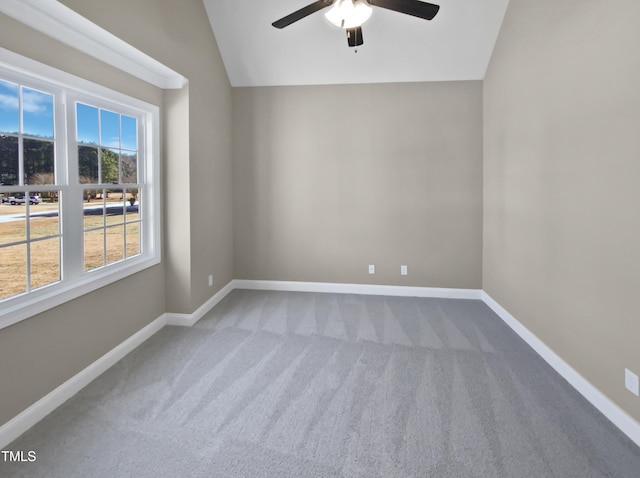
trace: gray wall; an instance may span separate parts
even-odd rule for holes
[[[624,389],[624,366],[640,374],[640,325],[637,296],[640,285],[640,213],[640,87],[640,27],[640,1],[622,0],[607,3],[579,0],[511,0],[484,84],[484,243],[483,288],[495,299],[574,368],[636,419],[640,421],[640,400]]]
[[[201,0],[109,0],[63,0],[66,5],[189,78],[189,86],[183,91],[165,92],[48,38],[0,14],[0,46],[154,104],[163,107],[163,179],[166,185],[164,199],[164,256],[161,264],[4,329],[0,329],[0,424],[9,420],[165,312],[193,312],[233,277],[233,254],[231,209],[231,89]],[[212,272],[217,282],[213,288],[207,287],[207,276]]]
[[[236,278],[386,284],[440,287],[481,288],[482,202],[482,82],[431,83],[287,87],[233,88],[233,181]],[[409,276],[400,276],[401,264],[409,265]],[[367,264],[376,264],[376,275],[367,274]]]

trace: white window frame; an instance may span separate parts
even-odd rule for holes
[[[160,263],[161,253],[160,168],[159,108],[156,106],[0,48],[0,77],[52,93],[57,97],[54,103],[56,130],[55,165],[56,185],[45,189],[65,191],[60,200],[61,222],[63,247],[61,266],[62,280],[35,290],[0,301],[0,330],[13,324]],[[83,190],[85,186],[79,183],[77,165],[77,150],[75,116],[76,101],[136,117],[138,121],[138,140],[144,148],[144,153],[138,157],[141,201],[141,254],[86,272],[82,266],[84,258],[83,249]],[[18,190],[43,189],[43,186],[5,186],[0,188]]]

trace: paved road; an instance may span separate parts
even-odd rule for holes
[[[133,206],[122,204],[110,204],[106,206],[106,214],[123,214],[124,207],[126,207],[127,212],[138,212],[138,205],[137,203]],[[33,206],[30,210],[30,218],[39,217],[57,217],[59,214],[58,210],[53,210],[39,211],[32,209],[38,206]],[[9,214],[7,215],[0,215],[0,223],[4,223],[22,220],[25,219],[26,214]],[[101,205],[93,205],[84,207],[84,215],[97,215],[102,214],[104,207]]]

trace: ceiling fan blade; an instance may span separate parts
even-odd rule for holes
[[[333,3],[333,0],[319,0],[290,14],[272,23],[274,27],[281,29],[291,24],[304,18],[309,15],[325,8],[329,6]]]
[[[428,20],[433,19],[438,12],[440,7],[437,5],[424,2],[417,0],[368,0],[369,4],[402,13]]]
[[[355,28],[346,29],[347,38],[349,47],[354,47],[359,46],[363,44],[363,38],[362,31],[361,27],[353,27]]]

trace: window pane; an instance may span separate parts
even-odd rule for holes
[[[30,238],[32,239],[60,235],[59,208],[59,204],[56,196],[54,192],[53,197],[48,198],[51,202],[42,203],[36,207],[32,206],[29,210],[30,230]]]
[[[54,171],[54,147],[53,142],[30,139],[24,139],[23,145],[24,151],[24,171],[26,184],[55,184]]]
[[[106,228],[107,252],[107,263],[112,263],[124,259],[124,226],[114,226]]]
[[[137,120],[134,118],[122,115],[121,117],[122,137],[122,148],[135,151],[137,148]]]
[[[85,146],[78,146],[78,152],[79,182],[82,184],[98,184],[99,180],[99,172],[98,149],[93,147]]]
[[[103,190],[85,190],[85,199],[90,198],[84,205],[84,229],[86,230],[98,227],[104,227],[104,207]]]
[[[0,300],[10,297],[14,295],[26,292],[27,288],[26,253],[26,244],[7,247],[0,247],[0,264],[3,264],[0,268]]]
[[[132,152],[124,151],[123,150],[121,158],[122,180],[123,183],[137,183],[137,154]]]
[[[123,190],[117,189],[115,190],[109,190],[108,195],[108,200],[105,212],[107,225],[118,224],[122,224],[124,221],[124,213],[125,203],[123,199]]]
[[[126,223],[126,256],[129,257],[140,254],[140,243],[139,222],[134,222],[132,223]]]
[[[140,219],[139,210],[139,206],[140,196],[139,189],[127,189],[126,192],[127,203],[126,214],[126,222],[136,221]]]
[[[7,193],[2,199],[2,205],[0,208],[0,245],[22,241],[26,239],[26,204],[16,204],[16,197],[21,197],[22,193]]]
[[[18,138],[4,135],[0,135],[0,184],[5,185],[14,185],[18,184],[19,172]]]
[[[120,115],[106,110],[100,110],[100,144],[103,146],[120,148]]]
[[[34,90],[27,88],[22,88],[23,134],[27,135],[53,139],[54,135],[53,104],[53,95]]]
[[[116,150],[106,149],[101,149],[102,169],[102,184],[119,184],[119,152]]]
[[[99,144],[98,132],[99,128],[98,115],[98,109],[78,102],[76,106],[77,136],[77,140],[79,143],[92,144]]]
[[[32,242],[30,246],[31,288],[33,289],[60,281],[60,238],[55,238],[46,240]]]
[[[0,132],[18,134],[19,132],[19,89],[18,85],[1,80],[0,81]]]
[[[85,271],[91,270],[100,267],[104,266],[104,229],[98,229],[100,230],[90,231],[84,233],[84,257]]]

